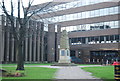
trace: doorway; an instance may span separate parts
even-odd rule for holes
[[[75,51],[74,50],[70,50],[70,57],[75,56]]]

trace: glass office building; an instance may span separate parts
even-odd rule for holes
[[[25,40],[24,45],[24,58],[25,62],[54,62],[59,60],[60,35],[62,30],[67,30],[69,38],[70,49],[71,53],[71,57],[76,57],[81,59],[83,64],[84,63],[112,63],[113,61],[117,61],[119,60],[120,48],[120,32],[119,34],[120,28],[120,5],[119,0],[64,0],[55,0],[52,2],[50,2],[37,5],[31,7],[30,12],[36,10],[41,9],[41,11],[35,15],[33,16],[28,25],[31,27],[39,29],[39,28],[43,31],[37,31],[37,33]],[[15,44],[13,40],[10,36],[9,32],[6,32],[4,36],[4,40],[1,39],[0,45],[4,44],[5,47],[0,48],[5,49],[9,50],[9,51],[1,51],[5,53],[3,53],[3,62],[16,62],[16,55],[14,54]],[[4,24],[0,22],[0,29],[3,25]],[[2,16],[0,16],[0,21],[5,22],[2,20]],[[0,30],[0,38],[2,37],[2,33]],[[9,43],[10,44],[14,47],[10,48]],[[10,49],[12,49],[12,51],[10,51]],[[4,28],[6,25],[5,23]]]
[[[56,0],[51,3],[53,5],[50,5],[42,11],[33,17],[33,19],[35,19],[39,21],[44,21],[46,24],[46,31],[50,32],[49,31],[49,24],[60,25],[61,31],[63,30],[67,30],[69,34],[69,40],[70,44],[71,56],[75,56],[83,60],[83,62],[101,63],[105,62],[104,61],[108,63],[112,63],[113,61],[117,61],[119,56],[120,50],[119,45],[120,47],[120,32],[119,34],[120,26],[120,7],[119,0],[118,1],[112,0],[74,0],[70,2],[65,2],[61,0],[60,2],[56,2],[58,1]],[[34,5],[33,8],[36,8]],[[59,31],[55,31],[56,33]],[[56,25],[55,28],[57,28]],[[40,4],[43,5],[45,4]]]

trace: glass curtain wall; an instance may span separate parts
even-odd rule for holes
[[[70,41],[70,45],[74,45],[87,44],[94,44],[107,43],[116,43],[120,42],[120,35],[105,35],[107,36],[102,36],[88,37],[81,37],[73,38],[69,38]]]

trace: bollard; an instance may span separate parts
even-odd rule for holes
[[[116,81],[120,81],[120,62],[115,62],[113,63],[114,67],[114,78]]]

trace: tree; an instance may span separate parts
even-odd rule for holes
[[[23,48],[22,50],[23,46],[23,43],[26,37],[27,23],[31,17],[41,11],[51,3],[52,2],[47,3],[46,5],[41,8],[37,10],[33,10],[33,11],[29,13],[29,11],[31,7],[34,0],[30,1],[32,0],[29,0],[28,5],[29,6],[25,8],[25,6],[23,4],[22,0],[17,0],[17,9],[18,7],[17,12],[18,13],[16,18],[18,22],[18,27],[15,27],[14,23],[15,24],[14,20],[15,22],[14,9],[13,0],[11,0],[11,9],[10,14],[6,7],[5,2],[6,1],[2,0],[1,5],[3,11],[6,16],[9,20],[11,24],[11,28],[9,29],[11,34],[13,35],[14,39],[16,42],[16,47],[17,61],[17,66],[16,70],[24,70],[24,66],[23,53]],[[21,12],[23,9],[23,19],[22,17]],[[22,9],[21,7],[22,5]]]

